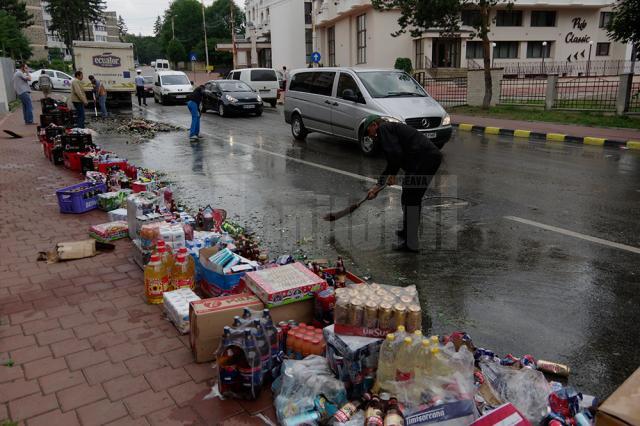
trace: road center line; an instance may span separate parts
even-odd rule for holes
[[[555,232],[565,235],[591,242],[627,251],[638,254],[640,254],[640,248],[610,241],[568,230],[521,218],[512,216],[505,216],[504,218],[508,220],[514,221],[528,225]]]

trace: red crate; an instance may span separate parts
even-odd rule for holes
[[[109,169],[117,166],[120,170],[124,170],[126,174],[126,170],[128,163],[125,161],[121,161],[117,162],[107,162],[94,164],[94,169],[99,172],[102,173],[107,174],[107,173]]]
[[[87,152],[64,152],[63,155],[65,168],[80,173],[82,170],[82,165],[81,158],[87,154]]]
[[[42,143],[44,155],[49,161],[53,161],[52,158],[53,158],[52,153],[53,148],[54,144],[46,141],[43,141]]]

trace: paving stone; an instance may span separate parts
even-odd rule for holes
[[[133,419],[135,418],[128,416],[107,424],[106,426],[150,426],[149,422],[143,417]]]
[[[56,329],[42,332],[35,335],[37,341],[39,345],[48,345],[75,337],[72,330]]]
[[[108,357],[104,350],[98,351],[94,351],[92,348],[72,354],[68,355],[65,357],[69,366],[70,370],[76,370],[84,368],[93,365],[99,364],[110,359]]]
[[[207,394],[210,390],[210,388],[207,384],[201,383],[199,384],[192,381],[187,382],[179,385],[173,386],[167,389],[169,393],[178,406],[182,406],[197,402],[198,400],[202,399],[202,395],[206,390]]]
[[[11,419],[16,422],[48,412],[58,408],[58,404],[55,395],[47,395],[35,394],[10,401],[8,405]]]
[[[51,345],[50,346],[53,353],[56,358],[91,348],[90,342],[86,339],[82,340],[70,339],[59,342],[57,342]]]
[[[149,372],[144,375],[151,386],[156,391],[163,390],[180,384],[192,380],[191,378],[183,368],[174,369],[170,367],[167,367]]]
[[[144,376],[133,377],[129,375],[126,375],[103,383],[103,386],[109,397],[112,401],[120,400],[128,396],[143,392],[150,388],[149,384]]]
[[[100,400],[106,398],[106,394],[100,385],[90,386],[86,384],[82,384],[77,386],[57,392],[58,399],[63,412],[77,408]]]
[[[44,331],[60,328],[60,324],[58,323],[57,319],[53,318],[45,318],[37,320],[22,323],[23,330],[25,335],[29,335]]]
[[[179,348],[184,348],[184,346],[180,340],[176,337],[160,337],[162,338],[152,339],[144,342],[143,344],[151,354],[159,354],[173,350]]]
[[[40,388],[36,380],[24,381],[26,380],[16,380],[16,381],[5,383],[0,386],[0,404],[29,395],[37,393],[40,393]]]
[[[161,356],[147,355],[143,355],[138,357],[127,360],[125,364],[129,370],[132,375],[135,376],[159,369],[164,367],[168,365],[168,362]]]
[[[187,372],[193,379],[196,383],[206,382],[214,379],[215,375],[215,371],[214,364],[210,363],[200,363],[198,364],[194,363],[183,366]]]
[[[118,345],[130,341],[127,335],[123,333],[110,332],[94,336],[88,339],[95,350],[99,350]]]
[[[32,361],[48,357],[50,357],[52,353],[48,346],[38,346],[34,345],[11,351],[11,358],[15,364],[23,364]]]
[[[151,390],[149,390],[129,397],[124,400],[125,405],[130,414],[134,417],[140,417],[163,409],[169,407],[174,406],[174,402],[165,390],[157,393]]]
[[[97,402],[87,405],[76,410],[83,426],[102,425],[117,419],[124,418],[128,414],[123,402],[112,402],[107,399],[104,399]],[[122,425],[126,423],[116,422],[116,424]]]
[[[218,398],[204,400],[202,398],[210,392],[205,390],[195,396],[193,402],[188,406],[191,406],[207,424],[216,425],[224,420],[244,412],[243,408],[238,403],[236,400],[230,399],[221,400]]]
[[[95,323],[95,318],[91,315],[80,312],[78,306],[73,306],[70,308],[75,308],[78,312],[68,315],[63,316],[59,318],[60,323],[63,328],[72,328],[81,325],[86,324],[90,324]]]
[[[80,425],[75,411],[70,411],[63,414],[59,409],[41,415],[37,417],[32,418],[27,421],[27,426],[73,426]]]
[[[146,349],[141,343],[126,342],[119,345],[108,347],[106,350],[109,356],[113,362],[123,361],[132,358],[148,353]]]
[[[12,367],[0,367],[0,384],[13,381],[15,380],[24,378],[24,374],[22,366],[15,365]]]
[[[23,365],[25,373],[25,377],[30,380],[31,379],[36,378],[50,374],[58,371],[67,369],[67,364],[64,359],[60,358],[47,357],[39,360],[29,362]]]
[[[189,349],[185,348],[180,348],[173,351],[164,353],[163,356],[170,364],[174,368],[182,367],[186,365],[194,362],[192,353]]]
[[[25,347],[34,345],[36,342],[34,336],[16,335],[12,336],[0,339],[0,352],[7,352],[11,351]]]
[[[195,426],[199,426],[205,424],[196,411],[189,407],[170,407],[148,415],[147,418],[152,426],[186,425]]]
[[[110,332],[112,331],[108,324],[102,324],[94,323],[92,324],[87,324],[79,326],[73,328],[74,333],[79,339],[83,339]]]
[[[95,365],[82,369],[90,385],[99,384],[118,377],[130,374],[123,362],[113,363],[111,361],[107,361],[100,364]]]
[[[58,372],[45,376],[39,378],[38,380],[42,388],[43,393],[47,394],[51,393],[85,383],[84,375],[80,371],[74,372],[67,370],[63,370]]]

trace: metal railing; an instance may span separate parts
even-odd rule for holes
[[[640,81],[632,83],[631,87],[631,91],[628,110],[629,112],[633,112],[640,113]]]
[[[583,78],[565,79],[558,81],[556,86],[557,94],[552,108],[561,109],[595,110],[604,111],[615,111],[619,82],[618,80],[609,80],[600,78],[582,77]]]
[[[493,64],[498,68],[503,68],[505,77],[530,76],[556,74],[560,76],[612,76],[631,72],[632,64],[632,60],[587,60],[571,62],[563,61],[548,60],[536,62],[503,62],[499,60]]]
[[[547,86],[547,79],[502,79],[500,82],[500,90],[499,103],[509,105],[517,105],[544,106]]]
[[[467,104],[467,78],[462,77],[456,78],[425,78],[423,77],[420,83],[431,96],[443,106],[450,107],[465,105]]]

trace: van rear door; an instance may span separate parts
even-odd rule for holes
[[[279,86],[277,75],[274,69],[252,69],[250,71],[249,80],[252,87],[257,90],[261,97],[268,99],[276,99],[277,97]]]

